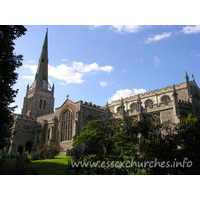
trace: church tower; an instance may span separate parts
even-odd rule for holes
[[[25,115],[29,117],[34,117],[34,118],[54,112],[54,86],[53,84],[52,88],[48,82],[48,30],[47,28],[46,34],[39,61],[36,74],[35,77],[34,83],[29,87],[29,83],[27,86],[26,96],[24,98],[24,102],[22,110],[22,115]]]

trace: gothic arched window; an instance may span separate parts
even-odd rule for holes
[[[93,120],[93,118],[91,114],[89,115],[88,116],[86,121],[87,123],[92,120]]]
[[[137,107],[137,106],[134,102],[131,106],[131,110],[135,110]]]
[[[169,96],[166,96],[162,97],[161,101],[165,103],[167,103],[170,99],[170,97]]]
[[[42,109],[42,99],[40,99],[40,101],[39,108]]]
[[[46,108],[46,100],[44,100],[43,107],[44,111]]]
[[[71,140],[72,138],[72,130],[73,116],[72,112],[68,109],[64,111],[62,115],[60,123],[61,125],[61,141]]]
[[[50,129],[48,129],[47,134],[47,142],[50,138]]]
[[[29,140],[26,144],[25,151],[28,151],[30,155],[31,151],[32,144]]]
[[[151,100],[147,100],[145,104],[146,107],[151,107],[153,103],[153,101]]]
[[[117,108],[117,112],[121,112],[121,106]]]

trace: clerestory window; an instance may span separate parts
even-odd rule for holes
[[[137,105],[135,103],[131,105],[131,110],[133,110],[137,108]]]
[[[147,100],[145,106],[147,107],[151,107],[153,103],[153,101],[152,100],[148,100],[148,102]]]
[[[121,107],[118,107],[117,110],[117,112],[121,112]]]
[[[170,97],[168,96],[164,96],[161,101],[165,103],[167,103],[170,99]]]

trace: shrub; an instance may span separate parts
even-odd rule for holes
[[[45,157],[46,158],[53,159],[55,155],[59,153],[62,149],[63,148],[59,147],[61,146],[54,143],[50,144],[41,144],[40,147],[39,154],[41,158]]]

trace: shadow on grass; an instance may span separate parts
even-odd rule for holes
[[[67,175],[67,168],[68,170],[70,163],[67,161],[71,158],[70,157],[64,156],[57,156],[53,159],[44,159],[34,160],[30,159],[31,162],[29,163],[25,163],[24,168],[27,169],[33,169],[37,170],[37,175]],[[16,158],[7,158],[6,161],[5,165],[5,169],[15,169]]]

